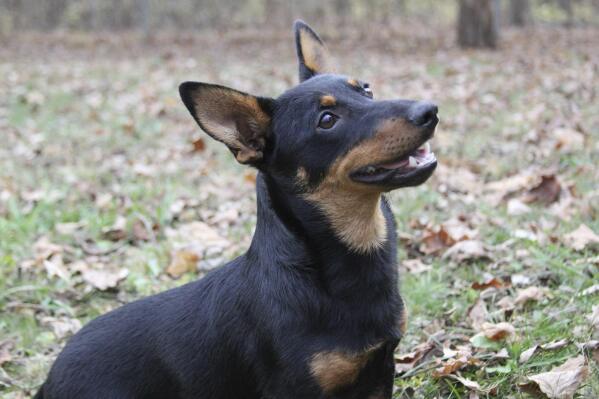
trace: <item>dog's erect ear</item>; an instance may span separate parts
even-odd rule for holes
[[[300,83],[320,73],[332,72],[330,57],[328,50],[320,38],[307,24],[298,19],[294,24],[294,28],[296,44],[296,48],[299,64],[299,73]]]
[[[243,164],[257,165],[262,160],[267,140],[270,135],[270,125],[274,100],[269,98],[257,97],[232,89],[217,85],[195,82],[185,82],[180,85],[179,89],[182,100],[200,127],[213,138],[227,145],[238,161]]]

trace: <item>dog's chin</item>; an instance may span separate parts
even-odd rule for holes
[[[420,185],[426,181],[432,174],[436,168],[437,161],[435,156],[427,142],[420,147],[403,157],[391,162],[370,165],[358,169],[350,174],[350,178],[355,182],[366,185],[379,188],[382,191],[389,191],[400,188]]]

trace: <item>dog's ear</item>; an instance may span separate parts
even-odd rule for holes
[[[294,24],[294,29],[296,45],[296,49],[299,63],[299,73],[300,83],[320,73],[332,72],[330,57],[328,50],[318,35],[303,21],[297,20]]]
[[[179,90],[183,102],[201,128],[213,138],[225,144],[234,155],[238,162],[257,166],[263,158],[267,140],[270,135],[270,126],[274,99],[253,96],[233,89],[217,85],[195,82],[185,82],[180,85]]]

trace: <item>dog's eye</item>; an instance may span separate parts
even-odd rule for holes
[[[364,83],[363,88],[364,92],[368,97],[373,98],[373,93],[368,83]]]
[[[337,121],[339,117],[329,112],[325,112],[320,118],[318,125],[319,128],[325,129],[329,129],[333,127]]]

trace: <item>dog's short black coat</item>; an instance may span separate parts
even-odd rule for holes
[[[155,399],[244,398],[391,398],[394,371],[393,352],[401,336],[405,310],[399,293],[396,260],[397,240],[393,215],[382,193],[400,187],[420,184],[428,178],[437,164],[434,160],[408,166],[407,156],[422,154],[417,148],[432,136],[437,120],[434,104],[409,101],[374,101],[367,83],[331,73],[326,49],[316,34],[300,20],[295,26],[301,83],[276,99],[256,97],[220,86],[189,82],[181,85],[181,97],[195,119],[208,134],[227,145],[239,162],[257,167],[257,226],[248,252],[196,282],[125,305],[94,320],[72,337],[57,359],[36,398],[52,399],[121,398]]]

